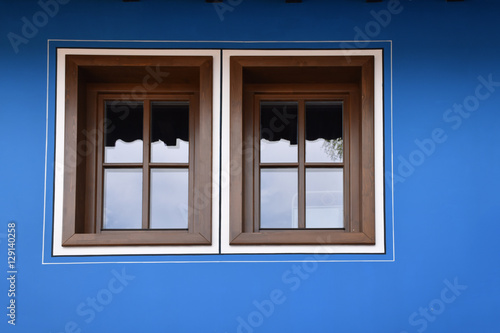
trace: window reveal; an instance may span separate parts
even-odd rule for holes
[[[63,223],[63,246],[109,245],[210,245],[212,232],[211,223],[211,197],[205,194],[211,187],[211,137],[212,101],[211,97],[212,57],[204,56],[185,57],[179,56],[156,57],[152,56],[89,56],[71,55],[66,58],[66,81],[68,94],[66,100],[66,141],[69,149],[83,140],[90,146],[89,154],[79,155],[75,170],[67,167],[65,175],[67,201]],[[133,93],[144,80],[144,73],[150,73],[149,66],[154,66],[164,74],[160,82],[141,94]],[[75,157],[65,154],[67,160]]]

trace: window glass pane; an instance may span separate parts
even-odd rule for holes
[[[103,214],[103,229],[142,229],[142,169],[106,169],[104,173],[104,191]]]
[[[344,228],[343,195],[343,169],[312,169],[310,168],[306,170],[306,228]]]
[[[151,102],[151,162],[168,163],[188,163],[189,159],[189,102],[181,102],[174,101],[170,102]]]
[[[188,229],[188,168],[184,169],[151,169],[151,196],[150,229],[160,228],[165,229]]]
[[[261,228],[298,228],[297,219],[298,215],[297,206],[297,196],[298,182],[297,169],[261,169],[260,208],[260,218]]]
[[[298,129],[297,125],[298,117],[298,102],[261,102],[260,109],[260,160],[262,163],[277,162],[297,162],[297,137]]]
[[[141,163],[143,156],[143,106],[142,102],[130,102],[108,101],[105,107],[105,122],[104,126],[105,138],[105,156],[104,158],[106,163]]]
[[[343,162],[343,107],[342,102],[334,101],[326,101],[322,102],[306,102],[306,162]]]

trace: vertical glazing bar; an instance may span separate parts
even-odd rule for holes
[[[306,187],[305,180],[305,100],[299,100],[298,111],[298,229],[305,229],[305,191]]]
[[[149,165],[150,159],[150,147],[151,135],[150,131],[151,125],[151,105],[150,107],[151,101],[149,100],[144,100],[143,125],[143,193],[142,220],[142,229],[149,229],[150,225],[149,219],[150,199],[150,169]]]

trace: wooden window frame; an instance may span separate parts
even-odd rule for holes
[[[67,247],[77,246],[166,245],[212,245],[212,199],[211,195],[212,169],[212,88],[213,59],[208,56],[156,56],[66,55],[65,89],[64,160],[64,203],[62,229],[62,246]],[[194,68],[200,74],[196,82],[161,80],[154,85],[150,85],[146,94],[140,99],[172,99],[189,96],[197,107],[190,109],[190,113],[189,212],[188,230],[103,230],[99,227],[102,181],[99,171],[102,167],[102,143],[103,123],[99,116],[105,99],[128,94],[137,87],[145,85],[145,81],[125,75],[118,83],[85,81],[82,69],[91,68],[118,74],[117,70],[127,73],[128,69],[148,66],[177,69]],[[82,141],[86,143],[89,154],[76,154]],[[149,176],[148,170],[151,163],[144,162],[144,178]],[[96,129],[93,139],[82,135]],[[144,142],[144,156],[149,155],[149,146]],[[144,125],[146,131],[148,126],[147,121]]]
[[[230,148],[230,169],[239,171],[230,173],[229,246],[260,245],[375,245],[375,178],[374,117],[374,56],[354,56],[230,56]],[[348,104],[347,146],[344,152],[347,156],[345,174],[344,191],[346,198],[344,205],[345,219],[345,230],[327,229],[261,230],[254,216],[258,202],[255,188],[259,182],[255,179],[258,157],[259,142],[255,128],[255,96],[276,95],[284,96],[321,96],[327,93],[342,99]],[[255,68],[276,69],[282,68],[348,68],[357,70],[360,74],[353,83],[348,74],[346,82],[337,82],[335,78],[319,83],[303,82],[300,78],[290,79],[282,84],[263,79],[263,83],[246,82],[244,74]]]

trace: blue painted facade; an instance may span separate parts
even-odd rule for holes
[[[119,1],[3,1],[0,25],[0,89],[2,104],[0,111],[0,185],[0,265],[4,278],[0,284],[1,332],[319,332],[498,332],[500,246],[497,240],[500,229],[498,177],[500,128],[499,3],[493,0],[466,0],[462,2],[401,0],[367,4],[363,1],[305,1],[296,5],[279,1],[227,1],[223,6],[198,0],[168,2],[155,0],[126,3]],[[55,54],[57,47],[198,48],[226,49],[231,48],[315,49],[328,48],[384,48],[384,94],[386,253],[381,255],[326,255],[320,258],[304,255],[121,256],[59,258],[51,257],[55,114]],[[8,264],[8,228],[11,221],[16,222],[16,274],[10,274]],[[10,300],[15,299],[15,326],[9,323]],[[15,296],[9,296],[10,276],[15,275]]]

